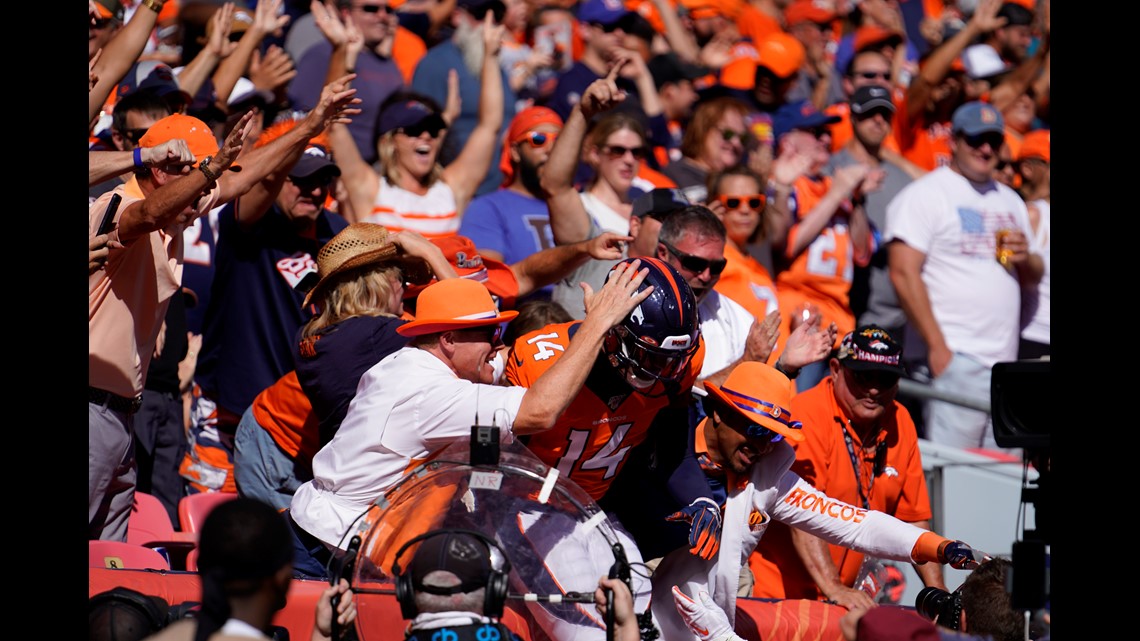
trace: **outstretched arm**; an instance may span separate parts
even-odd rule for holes
[[[477,122],[459,155],[443,170],[442,178],[451,188],[455,196],[457,210],[461,215],[490,169],[503,120],[504,94],[499,54],[502,44],[505,27],[494,23],[492,12],[487,12],[484,18],[483,29],[484,56],[481,74],[481,88]]]
[[[560,245],[583,241],[589,237],[590,219],[573,184],[573,177],[578,164],[589,120],[597,114],[613,108],[625,99],[625,92],[616,86],[616,78],[626,60],[620,57],[604,78],[595,81],[588,86],[579,102],[572,110],[550,153],[541,181],[542,188],[547,194],[547,201],[552,232],[555,242]]]
[[[89,123],[93,123],[110,94],[137,60],[157,22],[158,12],[162,7],[163,2],[156,2],[157,10],[144,5],[139,6],[126,25],[115,34],[102,50],[97,63],[88,71],[99,79],[89,93]]]
[[[619,235],[612,232],[606,232],[594,238],[567,245],[560,245],[537,252],[510,266],[516,277],[519,287],[518,297],[521,298],[538,289],[554,283],[566,276],[590,259],[607,260],[618,260],[622,258],[621,244],[632,241],[632,237]]]

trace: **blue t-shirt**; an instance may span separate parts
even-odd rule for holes
[[[411,85],[414,91],[432,98],[441,106],[446,105],[449,70],[456,69],[458,74],[461,105],[461,112],[458,118],[453,122],[439,156],[439,162],[445,167],[458,156],[477,123],[481,89],[480,78],[469,71],[457,46],[448,39],[432,47],[417,64]],[[497,140],[494,147],[490,169],[476,192],[477,196],[497,189],[504,178],[498,166],[501,150],[501,140]],[[508,83],[505,72],[503,72],[503,130],[507,127],[515,115],[516,98]]]
[[[527,196],[507,189],[501,189],[473,199],[466,210],[458,233],[471,239],[477,248],[498,251],[503,257],[503,262],[509,265],[517,263],[537,252],[554,246],[546,201]],[[548,286],[540,290],[549,293],[552,288]]]
[[[318,251],[329,239],[348,225],[344,218],[325,209],[317,217],[315,238],[298,235],[291,220],[275,205],[256,223],[246,231],[237,223],[232,202],[219,213],[219,236],[215,257],[215,272],[203,332],[203,342],[195,376],[204,393],[222,408],[240,416],[258,394],[294,368],[293,347],[296,332],[311,316],[310,310],[301,307],[305,296],[293,287],[307,269],[315,268]]]
[[[356,95],[362,102],[352,106],[361,109],[361,113],[353,117],[348,127],[365,162],[373,163],[377,158],[376,135],[381,103],[393,93],[404,86],[403,77],[394,61],[381,58],[366,47],[359,55],[355,69],[357,76],[352,85],[357,91]],[[288,85],[287,93],[295,109],[309,111],[319,102],[322,89],[325,84],[329,60],[332,54],[332,45],[324,39],[307,50],[297,65],[297,75]]]

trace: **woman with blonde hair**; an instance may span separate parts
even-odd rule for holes
[[[330,127],[329,136],[348,194],[350,212],[346,217],[352,222],[370,222],[382,225],[392,231],[413,230],[429,238],[456,235],[464,211],[490,168],[503,118],[503,83],[498,59],[504,28],[494,24],[491,11],[484,17],[482,34],[484,49],[478,122],[455,160],[444,167],[438,160],[451,121],[458,112],[458,77],[453,71],[449,77],[448,104],[445,110],[429,97],[412,92],[399,92],[388,98],[380,113],[377,139],[378,167],[371,166],[364,160],[347,127]],[[334,71],[344,64],[351,68],[362,45],[360,33],[350,20],[342,24],[335,16],[317,23],[329,38],[334,39],[329,30],[340,28],[347,32],[346,58],[330,60],[330,69]]]

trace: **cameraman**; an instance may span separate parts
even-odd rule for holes
[[[522,640],[500,622],[504,609],[510,565],[500,549],[486,539],[463,531],[441,529],[428,532],[411,540],[397,552],[392,572],[397,583],[397,596],[403,616],[411,621],[404,638],[408,641],[430,641],[442,637],[455,641]],[[615,617],[615,641],[639,641],[640,633],[631,594],[627,585],[620,580],[602,577],[594,594],[597,611],[604,617],[608,606],[605,589],[613,590]],[[400,557],[406,546],[421,541],[405,571],[399,565]],[[497,556],[499,569],[495,569],[492,556]]]
[[[1006,586],[1006,577],[1012,568],[1011,562],[1002,558],[995,558],[983,563],[971,573],[954,593],[924,591],[919,594],[917,608],[924,619],[904,609],[895,607],[853,608],[839,620],[846,641],[963,640],[1021,641],[1026,638],[1024,613],[1013,609]],[[1033,625],[1028,638],[1043,641],[1048,638],[1048,631]],[[935,619],[936,625],[926,619]]]

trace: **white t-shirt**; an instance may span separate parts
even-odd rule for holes
[[[470,438],[470,428],[480,415],[485,420],[496,415],[502,428],[509,432],[527,388],[477,384],[460,378],[441,360],[425,350],[407,346],[382,359],[362,376],[342,424],[331,441],[314,456],[312,466],[314,479],[298,487],[291,504],[291,514],[299,526],[331,546],[347,546],[347,530],[372,502],[410,470],[456,440]]]
[[[723,369],[744,355],[749,330],[756,319],[749,311],[738,303],[714,290],[711,290],[698,306],[698,311],[702,336],[705,344],[705,356],[699,378],[703,379]]]
[[[968,354],[988,366],[996,362],[1016,360],[1020,330],[1021,288],[1014,273],[1003,267],[996,259],[996,230],[1004,228],[1020,228],[1030,241],[1030,252],[1038,253],[1024,202],[1013,190],[993,180],[978,187],[948,167],[940,167],[907,186],[888,204],[883,243],[898,240],[925,254],[922,276],[935,318],[951,351]]]
[[[1050,202],[1042,200],[1031,201],[1041,214],[1034,240],[1039,247],[1044,265],[1044,273],[1035,291],[1023,291],[1022,312],[1022,321],[1025,325],[1021,333],[1022,338],[1045,344],[1050,344]]]
[[[580,192],[580,197],[584,207],[587,212],[602,231],[609,231],[626,236],[629,232],[629,218],[618,213],[588,192]]]

